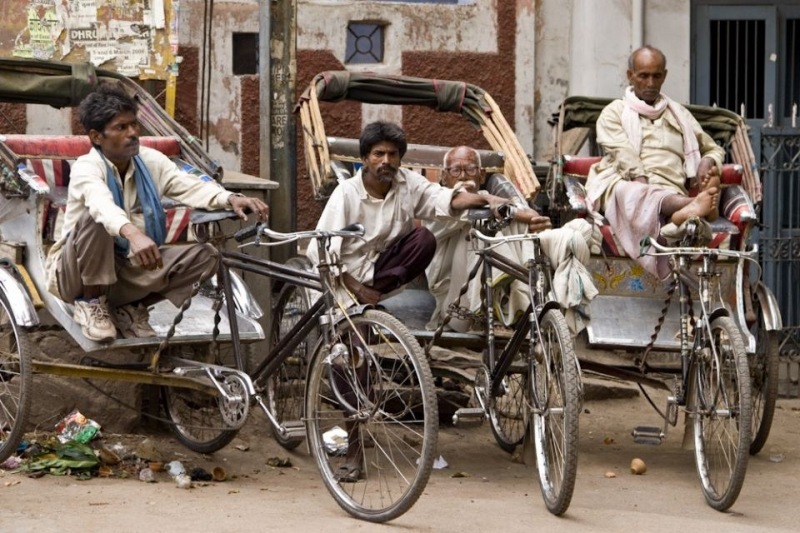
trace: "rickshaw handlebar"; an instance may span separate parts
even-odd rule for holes
[[[301,240],[337,237],[348,238],[363,238],[365,231],[364,225],[358,224],[351,224],[339,230],[313,230],[283,233],[271,229],[264,223],[258,223],[241,229],[233,235],[234,240],[241,242],[257,235],[263,235],[272,240],[278,242],[261,242],[262,245],[274,245],[293,242]]]
[[[730,250],[702,247],[683,247],[679,246],[675,247],[662,245],[650,237],[645,237],[642,248],[649,246],[656,250],[656,253],[643,252],[644,255],[658,256],[661,255],[687,255],[691,256],[704,255],[709,255],[738,258],[752,258],[756,256],[758,252],[757,247],[750,251]]]

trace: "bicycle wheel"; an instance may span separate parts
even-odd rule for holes
[[[230,429],[230,420],[240,418],[244,409],[240,402],[224,402],[219,394],[213,394],[181,387],[161,386],[162,405],[170,422],[169,426],[178,441],[191,450],[200,453],[212,453],[223,448],[233,440],[238,433],[238,429]],[[229,344],[221,344],[217,353],[213,353],[210,344],[192,347],[184,345],[167,348],[171,354],[183,358],[203,361],[222,366],[235,367],[232,348]],[[242,345],[244,362],[251,360],[252,345]],[[231,388],[231,392],[237,392],[240,384],[232,382],[225,385]]]
[[[15,453],[22,438],[31,403],[32,371],[30,340],[25,329],[16,325],[6,296],[0,291],[0,463]]]
[[[763,448],[769,435],[772,423],[778,391],[779,347],[780,339],[777,331],[770,331],[766,329],[765,317],[757,298],[754,301],[754,307],[757,314],[757,320],[750,329],[756,340],[756,352],[749,359],[752,398],[753,402],[752,415],[752,440],[750,446],[750,454],[755,455]]]
[[[541,343],[532,347],[531,368],[531,396],[533,408],[532,431],[535,447],[539,484],[547,510],[556,515],[562,515],[569,506],[573,493],[577,468],[579,415],[582,401],[579,368],[570,331],[563,315],[557,310],[549,310],[544,315],[540,323]]]
[[[693,419],[696,464],[704,495],[710,506],[719,511],[727,510],[735,501],[743,485],[749,454],[751,431],[750,427],[752,403],[750,396],[750,379],[747,359],[741,335],[735,323],[728,317],[718,317],[710,323],[710,336],[695,354],[693,377],[694,381],[690,401]]]
[[[303,413],[303,398],[309,358],[319,334],[316,327],[295,349],[293,354],[270,376],[267,383],[267,393],[268,407],[278,422],[301,422]],[[271,340],[273,347],[286,336],[312,304],[309,291],[302,287],[287,284],[282,287],[273,310],[271,321]],[[292,450],[304,441],[302,437],[286,437],[273,427],[273,437],[285,449]]]
[[[385,312],[370,310],[361,315],[346,318],[336,325],[330,345],[319,344],[311,362],[306,399],[307,434],[311,451],[319,468],[326,487],[340,506],[355,517],[373,522],[383,522],[396,518],[408,510],[420,496],[430,476],[437,440],[437,406],[431,371],[419,344],[402,323]]]
[[[518,352],[503,379],[499,396],[489,398],[489,418],[491,430],[498,445],[506,452],[512,453],[515,449],[524,439],[526,427],[526,410],[528,406],[527,392],[528,388],[528,370],[524,353]]]

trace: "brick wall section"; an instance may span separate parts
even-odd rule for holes
[[[307,175],[300,117],[296,114],[297,129],[297,225],[300,230],[314,228],[325,204],[314,199],[310,180]],[[321,102],[321,111],[327,135],[358,139],[361,128],[361,104],[347,101],[334,104]],[[344,66],[329,51],[317,51],[297,50],[297,97],[303,92],[316,74],[326,70],[343,70]]]
[[[7,104],[0,104],[0,134],[25,134],[27,126],[26,106],[19,104]]]
[[[175,105],[175,120],[190,132],[196,135],[199,130],[198,104],[199,56],[197,47],[180,47],[180,54],[183,58],[179,71],[177,82],[177,93]]]
[[[242,118],[241,127],[240,159],[242,172],[256,176],[260,176],[260,111],[259,92],[260,82],[257,75],[241,76],[241,108],[240,112]]]
[[[497,2],[498,53],[403,52],[403,75],[425,78],[459,80],[469,82],[486,90],[496,102],[513,130],[514,127],[515,93],[515,56],[516,2]],[[407,107],[403,113],[403,125],[412,143],[451,146],[464,144],[479,148],[490,148],[481,132],[475,129],[460,115],[449,113],[441,113],[431,109],[419,107]]]

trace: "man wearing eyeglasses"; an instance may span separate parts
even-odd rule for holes
[[[514,221],[504,230],[507,234],[538,233],[542,250],[550,260],[555,273],[553,281],[557,299],[563,308],[573,332],[582,329],[581,317],[575,311],[579,306],[587,304],[597,293],[589,273],[583,264],[589,259],[590,227],[579,225],[553,229],[550,219],[529,207],[523,196],[511,181],[503,175],[495,173],[487,176],[478,151],[468,146],[459,146],[449,150],[444,156],[442,184],[451,189],[503,198],[516,207]],[[464,217],[450,221],[437,220],[426,224],[438,242],[436,253],[426,272],[430,292],[436,298],[436,308],[426,327],[435,330],[441,323],[451,303],[456,301],[476,259],[467,240],[471,224]],[[500,292],[498,301],[505,303],[500,310],[505,325],[510,326],[529,304],[527,288],[517,281],[503,286],[502,272],[493,282]],[[497,252],[522,265],[532,253],[529,242],[517,242],[498,247]],[[480,284],[476,278],[458,304],[471,312],[480,309]],[[448,323],[453,329],[464,331],[471,327],[470,322],[454,318]]]
[[[363,165],[355,176],[339,184],[330,196],[317,225],[317,229],[337,230],[355,222],[365,225],[364,239],[332,239],[330,250],[341,258],[343,283],[359,303],[375,304],[386,295],[399,289],[424,272],[436,251],[436,241],[430,231],[423,227],[417,227],[415,220],[450,219],[469,207],[489,206],[493,211],[508,201],[503,198],[443,187],[414,172],[401,167],[401,160],[408,148],[403,130],[396,124],[378,121],[367,125],[362,132],[359,142],[359,150]],[[319,263],[316,247],[310,246],[307,255],[314,265]]]

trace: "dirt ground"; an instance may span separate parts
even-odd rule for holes
[[[117,443],[129,449],[148,439],[167,461],[178,459],[188,468],[225,468],[228,480],[200,484],[189,490],[178,489],[166,473],[157,473],[157,483],[143,483],[137,479],[95,478],[86,481],[49,475],[37,479],[0,470],[0,532],[87,532],[102,531],[132,532],[348,531],[528,531],[535,529],[546,531],[676,531],[797,531],[800,511],[796,503],[800,487],[800,400],[780,400],[770,440],[761,454],[751,458],[743,491],[730,512],[720,513],[707,506],[701,492],[692,452],[681,449],[683,427],[671,428],[665,443],[659,446],[636,445],[629,436],[633,425],[657,425],[658,419],[642,397],[623,400],[587,401],[581,420],[579,466],[575,493],[569,511],[560,519],[549,514],[542,503],[533,467],[516,462],[495,444],[488,426],[441,427],[438,452],[449,464],[448,468],[434,471],[422,497],[409,512],[387,525],[368,524],[349,517],[329,496],[304,446],[289,454],[271,439],[263,414],[254,413],[239,437],[221,452],[205,456],[187,451],[166,434],[104,435],[103,444],[113,448]],[[643,458],[648,468],[645,475],[635,476],[628,472],[633,457]],[[293,466],[280,468],[267,465],[269,458],[289,458]]]

